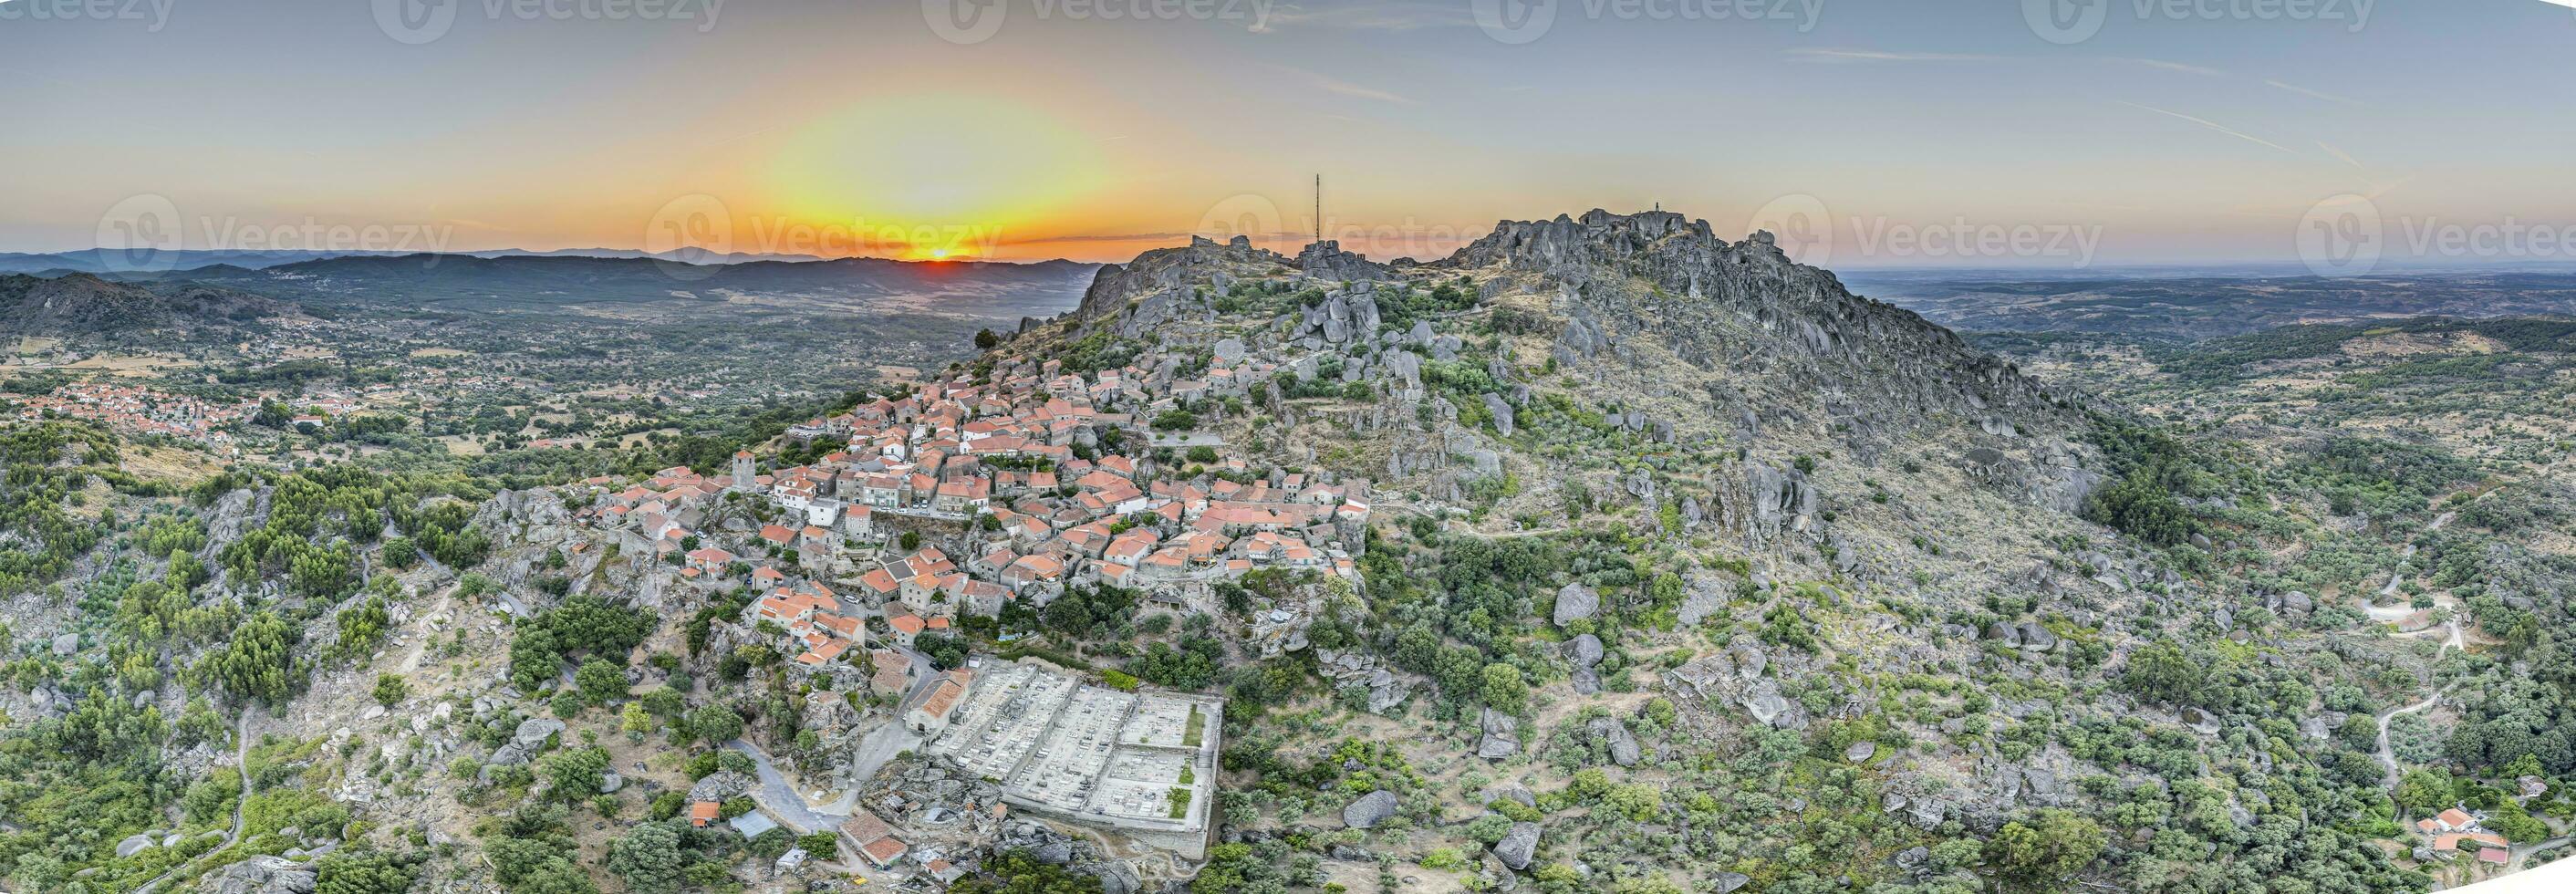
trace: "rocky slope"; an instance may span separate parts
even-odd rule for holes
[[[2104,791],[2219,777],[2211,815],[2240,823],[2290,821],[2265,780],[2354,762],[2325,737],[2352,715],[2306,686],[2363,653],[2385,666],[2422,664],[2324,631],[2315,600],[2199,573],[2079,516],[2091,494],[2119,477],[2099,426],[2123,412],[2045,385],[1911,312],[1854,294],[1830,272],[1793,263],[1765,232],[1732,242],[1680,214],[1601,212],[1510,222],[1446,258],[1380,264],[1322,243],[1293,256],[1202,240],[1102,270],[1074,315],[1025,328],[1001,362],[1111,358],[1157,382],[1183,382],[1209,366],[1262,370],[1242,404],[1197,402],[1198,420],[1248,463],[1366,480],[1387,524],[1374,530],[1366,606],[1336,615],[1361,641],[1315,652],[1312,669],[1351,709],[1394,719],[1355,733],[1424,772],[1556,795],[1515,810],[1474,789],[1444,801],[1377,792],[1317,803],[1360,832],[1397,813],[1456,832],[1500,811],[1515,822],[1485,830],[1487,887],[1555,861],[1594,883],[1664,876],[1744,886],[1765,870],[1745,858],[1791,846],[1830,803],[1833,835],[1868,828],[1864,847],[1799,862],[1952,890],[1960,852],[2050,808],[2096,815]],[[2105,685],[2137,650],[2159,641],[2198,645],[2222,636],[2264,656],[2237,683],[2280,706],[2210,710],[2219,693],[2130,692]],[[1539,683],[1530,708],[1468,689],[1406,652],[1420,641],[1522,672]],[[1447,574],[1468,541],[1533,542],[1559,565],[1490,581],[1514,602]],[[1842,789],[1823,792],[1794,777],[1711,773],[1707,761],[1746,761],[1783,735],[1822,759]],[[2312,880],[2341,871],[2249,854],[2183,870],[2113,847],[2123,878],[2285,872]],[[1622,821],[1567,772],[1605,770],[1634,805],[1703,791],[1726,808],[1637,807]],[[2190,549],[2247,556],[2285,545],[2227,522]],[[2269,754],[2238,735],[2269,716],[2291,721],[2300,744]],[[1229,842],[1325,833],[1334,824],[1252,822],[1228,829]],[[2161,763],[2093,745],[2101,735],[2142,737],[2187,756]],[[2294,813],[2355,811],[2347,793],[2317,790]],[[1281,763],[1348,752],[1290,735]],[[2034,889],[2061,890],[2073,873],[2061,867]],[[1530,817],[1593,804],[1589,815]],[[1287,662],[1306,641],[1285,637]]]

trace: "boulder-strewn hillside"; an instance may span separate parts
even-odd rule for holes
[[[1455,795],[1407,799],[1391,811],[1489,847],[1484,885],[1552,860],[1592,880],[1547,890],[1719,879],[1718,889],[1836,874],[1949,888],[1962,868],[2052,891],[2085,874],[2126,889],[2186,889],[2287,873],[2327,890],[2382,890],[2400,876],[2361,845],[2353,820],[2325,830],[2311,816],[2357,817],[2381,792],[2354,740],[2332,736],[2372,701],[2421,698],[2395,674],[2361,675],[2344,667],[2428,669],[2431,655],[2338,632],[2349,610],[2299,591],[2303,493],[2268,483],[2233,458],[2138,429],[2121,410],[2052,389],[1913,313],[1850,293],[1832,273],[1791,262],[1763,232],[1732,242],[1675,213],[1509,221],[1446,259],[1377,263],[1324,243],[1292,256],[1202,240],[1102,270],[1075,315],[1025,331],[989,362],[997,374],[1046,360],[1191,388],[1212,368],[1254,378],[1244,400],[1169,401],[1249,466],[1367,480],[1384,523],[1369,543],[1360,599],[1304,605],[1332,633],[1286,638],[1289,662],[1308,637],[1332,641],[1309,665],[1362,716],[1343,728],[1423,777],[1467,780]],[[2189,831],[2217,855],[2188,866],[2114,805],[2215,811]],[[1288,734],[1247,784],[1349,751]],[[2245,834],[2277,823],[2333,843],[2312,854],[2265,852]],[[2082,856],[1992,858],[1995,840],[2041,831]],[[1451,668],[1451,661],[1525,678],[1536,688],[1526,705]],[[1287,820],[1249,822],[1229,833],[1251,843],[1302,831]],[[2305,731],[2269,747],[2241,736],[2269,722]],[[1774,856],[1829,832],[1837,852]],[[1283,813],[1345,807],[1329,795]],[[2289,778],[2303,794],[2265,793]]]

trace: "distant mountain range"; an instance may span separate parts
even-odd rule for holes
[[[195,253],[182,260],[206,263],[154,272],[95,272],[59,266],[64,260],[93,264],[106,259],[91,251],[72,255],[10,256],[24,266],[46,265],[28,276],[79,282],[85,287],[126,283],[138,294],[183,295],[196,288],[245,293],[290,302],[329,316],[334,310],[519,314],[564,312],[672,321],[722,314],[746,318],[850,318],[902,313],[981,317],[1014,324],[1022,317],[1049,317],[1075,305],[1099,265],[1059,260],[1032,263],[903,261],[873,258],[784,260],[742,258],[721,263],[695,263],[654,256],[610,257],[553,253],[350,255],[302,258],[295,253]]]
[[[2487,317],[2576,314],[2576,272],[2559,269],[2402,269],[2352,277],[2235,274],[2196,270],[2155,273],[2105,272],[2035,276],[2025,272],[1967,271],[1862,271],[1843,277],[1854,290],[1917,311],[1938,324],[1966,332],[2091,333],[2184,341],[2257,332],[2285,325],[2409,319],[2422,316]]]
[[[53,253],[0,252],[0,273],[57,274],[64,272],[84,272],[102,275],[135,271],[139,267],[169,271],[184,271],[221,265],[257,269],[302,262],[345,257],[400,257],[414,252],[173,250],[153,253],[144,264],[118,250],[94,249]],[[530,257],[565,257],[660,260],[703,265],[744,263],[760,261],[807,262],[828,260],[814,255],[740,252],[721,253],[699,248],[684,248],[661,252],[599,248],[543,250],[511,249],[448,253],[479,258]]]
[[[256,269],[223,264],[186,271],[183,278],[316,303],[365,305],[394,304],[471,311],[539,310],[577,304],[740,303],[773,310],[849,311],[884,310],[891,299],[916,303],[922,308],[1007,318],[1051,314],[1072,305],[1097,266],[1058,260],[1031,264],[984,262],[917,262],[867,258],[806,261],[759,260],[706,266],[662,259],[567,256],[418,255],[350,256],[292,262]]]

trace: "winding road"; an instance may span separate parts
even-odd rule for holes
[[[2376,717],[2378,729],[2375,755],[2385,770],[2385,785],[2393,791],[2402,776],[2390,744],[2389,723],[2395,716],[2423,711],[2435,705],[2458,682],[2438,687],[2423,701],[2382,713]],[[2466,650],[2460,615],[2455,612],[2447,622],[2448,636],[2437,650],[2436,662],[2442,653],[2452,650]],[[2443,512],[2428,527],[2426,532],[2437,531],[2456,517],[2456,512]],[[2404,578],[2403,569],[2393,574],[2391,580],[2381,592],[2382,596],[2393,595]],[[2379,607],[2365,605],[2365,609],[2374,620],[2394,620],[2381,617]],[[2418,548],[2411,541],[2401,554],[2410,560]],[[2412,613],[2412,608],[2401,610],[2397,617]]]
[[[2392,790],[2397,786],[2401,775],[2399,766],[2391,748],[2388,724],[2395,716],[2418,712],[2434,706],[2453,686],[2444,686],[2420,702],[2383,713],[2376,717],[2378,727],[2376,757],[2385,769],[2385,785]]]
[[[236,732],[236,768],[241,780],[241,789],[234,808],[231,826],[222,844],[170,870],[138,887],[134,894],[150,894],[166,881],[212,856],[238,843],[245,829],[247,800],[252,796],[252,781],[247,772],[248,729],[253,713],[252,707],[244,707],[237,721]]]

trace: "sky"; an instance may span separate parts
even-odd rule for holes
[[[61,251],[132,240],[188,249],[463,250],[592,248],[1116,261],[1196,235],[1245,234],[1289,252],[1313,237],[1318,174],[1325,235],[1373,256],[1438,257],[1502,221],[1661,207],[1706,220],[1728,239],[1764,227],[1828,266],[2071,266],[2337,259],[2363,231],[2374,254],[2480,261],[2576,259],[2576,195],[2566,169],[2576,147],[2576,8],[2532,0],[807,0],[7,0],[0,5],[0,251]]]

